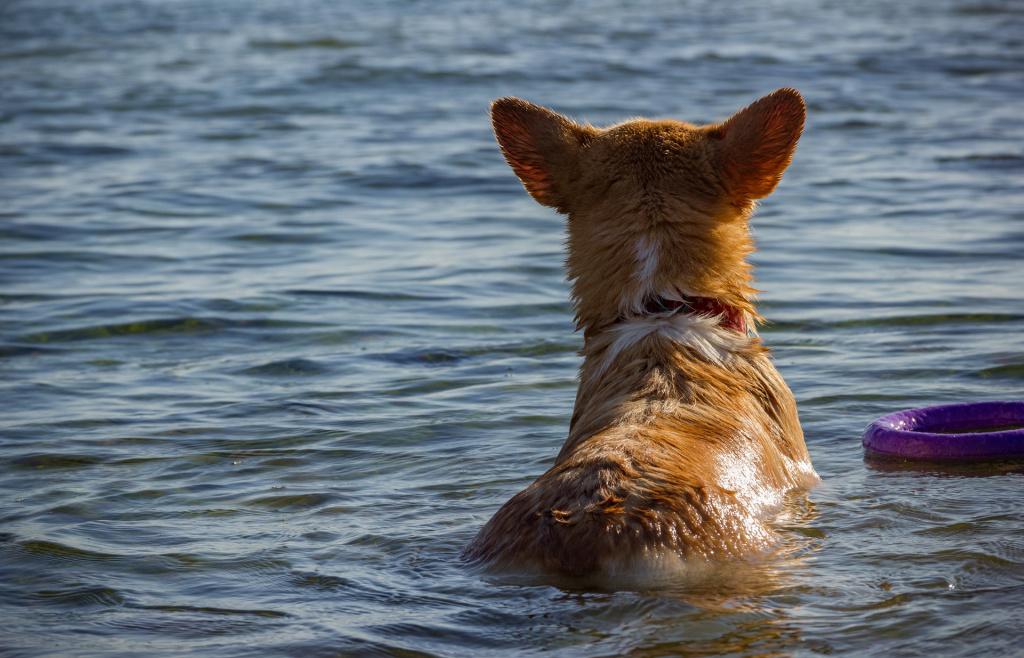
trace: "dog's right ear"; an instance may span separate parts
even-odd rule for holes
[[[714,128],[713,133],[719,141],[719,160],[725,181],[732,194],[742,202],[766,197],[774,190],[791,160],[804,126],[806,111],[804,100],[796,89],[783,88],[763,97],[735,114],[725,122]]]
[[[582,126],[555,112],[518,98],[506,97],[494,101],[491,106],[491,116],[495,136],[507,161],[529,193],[541,204],[556,208],[560,212],[567,212],[565,186],[572,175],[572,170],[576,163],[577,153],[595,131],[592,127]]]

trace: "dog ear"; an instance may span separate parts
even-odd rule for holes
[[[782,88],[758,100],[735,114],[724,123],[714,127],[710,133],[718,140],[719,165],[729,193],[742,202],[767,196],[774,190],[791,160],[804,125],[806,112],[803,98],[796,89]]]
[[[545,108],[515,97],[506,97],[494,101],[491,106],[491,115],[494,132],[505,158],[529,193],[541,204],[554,207],[561,212],[567,211],[564,185],[571,177],[578,150],[595,130],[591,127],[579,125],[563,116]]]

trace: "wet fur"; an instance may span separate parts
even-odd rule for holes
[[[747,223],[756,200],[772,192],[790,160],[803,127],[805,107],[797,91],[784,88],[746,107],[724,123],[701,127],[673,120],[638,119],[602,129],[574,122],[545,108],[514,98],[499,99],[491,106],[495,133],[507,160],[533,198],[568,215],[568,268],[577,323],[584,334],[580,383],[568,437],[550,470],[502,506],[465,551],[466,558],[494,567],[581,576],[621,575],[693,561],[749,555],[770,546],[773,534],[766,521],[787,492],[816,482],[791,394],[759,338],[740,334],[718,325],[717,319],[683,314],[643,315],[644,302],[652,296],[694,295],[716,298],[743,311],[751,326],[758,321],[748,256],[754,249]]]

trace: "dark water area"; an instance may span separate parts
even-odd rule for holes
[[[509,3],[435,2],[14,0],[0,3],[0,606],[0,654],[5,656],[676,655],[1018,655],[1024,645],[1024,469],[1014,463],[936,467],[864,460],[859,435],[874,417],[913,405],[1024,398],[1024,5],[1007,0],[653,2],[639,9],[601,0]],[[500,157],[485,108],[495,96],[519,95],[599,125],[642,114],[713,122],[781,85],[800,88],[809,104],[809,124],[790,171],[753,220],[765,339],[798,399],[808,443],[822,485],[783,510],[778,556],[645,590],[603,591],[564,583],[510,582],[475,572],[458,561],[460,550],[495,509],[551,463],[568,429],[581,339],[573,330],[562,266],[562,218],[530,200]]]

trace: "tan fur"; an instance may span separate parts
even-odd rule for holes
[[[466,557],[492,566],[575,575],[627,574],[672,560],[742,556],[768,547],[773,537],[765,521],[787,491],[816,482],[797,416],[795,403],[759,338],[740,335],[710,319],[683,314],[641,317],[645,299],[674,293],[716,298],[743,311],[751,324],[757,321],[748,255],[754,250],[747,223],[756,199],[772,192],[791,158],[803,126],[805,107],[797,91],[783,88],[755,102],[720,125],[696,126],[677,121],[637,119],[603,129],[577,124],[549,110],[515,98],[500,99],[491,106],[495,132],[505,157],[534,199],[568,214],[568,268],[578,327],[585,332],[580,384],[568,438],[551,469],[506,503],[484,527],[466,550]]]

